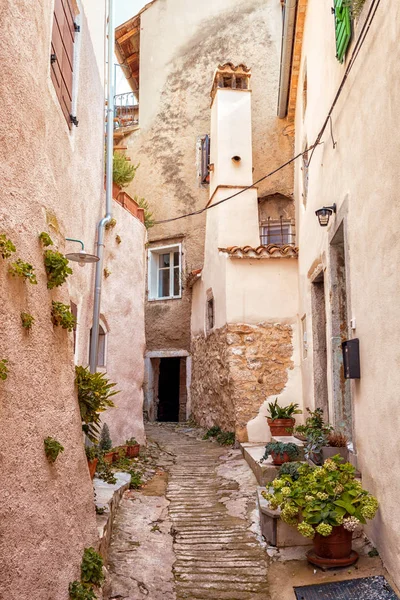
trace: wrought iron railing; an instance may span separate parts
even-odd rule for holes
[[[134,126],[139,124],[139,105],[133,92],[129,92],[127,93],[119,94],[114,97],[115,104],[114,113],[114,128],[117,129],[124,127]]]

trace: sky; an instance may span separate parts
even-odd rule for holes
[[[133,17],[147,4],[149,0],[115,0],[115,19],[116,27]],[[127,83],[121,68],[117,67],[116,78],[116,93],[118,94],[132,91]]]

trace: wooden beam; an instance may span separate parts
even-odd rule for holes
[[[129,66],[136,60],[138,61],[138,58],[139,54],[140,53],[136,52],[126,57],[126,62],[127,62]]]
[[[119,38],[116,39],[116,42],[120,45],[121,45],[127,41],[133,36],[137,34],[140,30],[139,26],[134,28],[123,35]]]

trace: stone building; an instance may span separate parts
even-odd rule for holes
[[[398,443],[400,414],[397,393],[400,382],[399,318],[397,300],[400,291],[398,222],[400,215],[398,198],[400,158],[396,133],[399,127],[400,85],[398,76],[400,20],[400,5],[394,1],[367,0],[359,5],[354,19],[348,9],[335,2],[336,15],[333,19],[331,0],[286,0],[286,7],[282,64],[282,79],[285,85],[279,100],[279,114],[295,133],[295,155],[318,144],[296,163],[294,182],[299,253],[299,315],[303,329],[301,360],[304,406],[322,407],[331,424],[346,429],[349,439],[350,457],[361,473],[363,486],[378,498],[381,506],[377,516],[367,527],[367,532],[398,585],[400,581],[400,509],[398,501],[400,493]],[[321,227],[315,212],[327,206],[328,225]],[[349,367],[343,358],[349,351],[353,359]]]
[[[279,77],[282,12],[280,4],[274,0],[218,0],[205,0],[201,3],[154,0],[145,6],[143,11],[116,29],[116,53],[132,90],[131,112],[138,102],[138,122],[122,122],[119,128],[119,145],[135,164],[141,164],[128,191],[131,196],[145,197],[158,224],[148,231],[148,275],[146,313],[146,343],[145,410],[150,419],[167,420],[186,419],[192,412],[192,393],[198,394],[200,388],[192,385],[192,285],[195,274],[204,265],[205,212],[174,221],[167,220],[204,209],[210,200],[210,176],[207,169],[209,141],[213,153],[213,141],[210,137],[210,92],[216,67],[227,63],[252,65],[252,123],[247,125],[247,143],[252,143],[252,182],[291,156],[292,144],[284,123],[276,117],[276,101]],[[261,235],[266,238],[281,231],[294,236],[293,176],[290,168],[259,184],[254,198],[259,201],[260,223],[254,221],[251,243],[257,247],[262,242],[258,225],[262,225]],[[265,386],[257,401],[245,418],[255,417],[262,402],[261,396],[269,390]],[[275,316],[267,314],[260,322]],[[229,245],[238,244],[238,238]],[[240,264],[233,260],[228,264]]]
[[[80,239],[89,254],[95,253],[96,226],[104,211],[104,84],[105,2],[65,0],[27,2],[10,0],[2,3],[0,98],[0,177],[1,181],[0,230],[17,248],[10,258],[0,258],[0,361],[7,360],[8,376],[0,381],[1,440],[0,459],[0,485],[2,492],[2,512],[0,546],[1,582],[0,596],[11,600],[24,598],[68,600],[68,583],[79,578],[83,549],[97,544],[93,491],[85,456],[80,414],[74,382],[74,364],[88,365],[92,306],[94,265],[71,263],[74,272],[63,286],[48,290],[39,234],[44,231],[50,235],[56,248],[63,253],[77,252],[80,246],[66,238]],[[99,368],[104,369],[121,391],[110,419],[117,443],[132,435],[143,441],[142,402],[144,331],[143,323],[144,251],[145,229],[142,222],[115,201],[114,214],[118,224],[106,233],[106,265],[112,273],[103,286],[101,351],[99,355]],[[59,301],[71,307],[79,323],[74,334],[53,325],[51,317],[52,301]],[[18,259],[34,267],[38,284],[9,275],[9,266]],[[46,459],[43,440],[49,436],[58,440],[65,449],[52,466]],[[36,319],[30,332],[22,328],[20,312],[30,313]],[[120,234],[121,245],[114,239]]]

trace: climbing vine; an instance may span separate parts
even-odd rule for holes
[[[35,321],[35,318],[30,314],[25,312],[21,312],[20,317],[21,315],[21,320],[22,326],[24,329],[29,330],[31,329]]]
[[[48,281],[47,285],[48,289],[53,289],[54,287],[58,287],[64,284],[68,276],[73,273],[72,269],[68,265],[68,259],[64,255],[57,251],[51,250],[46,250],[44,256],[44,263]]]
[[[6,359],[1,359],[0,362],[0,379],[4,381],[5,380],[7,379],[9,371],[8,366],[8,360]]]
[[[52,309],[51,313],[52,317],[52,321],[55,326],[60,326],[65,329],[72,332],[76,324],[76,318],[72,313],[70,307],[60,302],[52,301]]]
[[[9,240],[5,234],[1,234],[0,237],[0,255],[1,255],[3,259],[9,258],[16,250],[15,246],[10,239]]]
[[[37,281],[34,267],[30,264],[25,262],[21,259],[17,259],[16,261],[10,264],[8,270],[10,274],[14,277],[16,276],[28,281],[32,284],[37,284]]]
[[[48,233],[44,232],[41,232],[41,233],[39,236],[40,241],[42,242],[43,246],[47,247],[53,245],[53,242],[51,238]]]
[[[60,453],[64,451],[64,447],[55,439],[51,437],[47,437],[44,441],[44,447],[46,456],[48,460],[51,464],[54,463]]]

